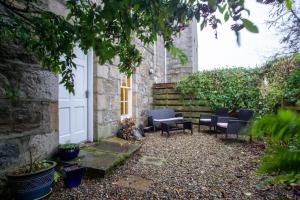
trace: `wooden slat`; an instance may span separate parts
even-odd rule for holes
[[[178,92],[173,89],[153,89],[153,95],[160,95],[163,94],[161,95],[168,94],[178,94]]]
[[[164,99],[173,100],[189,100],[187,101],[191,100],[188,96],[184,97],[183,98],[180,94],[176,93],[173,93],[175,94],[154,94],[153,97],[155,100],[166,100]],[[192,100],[198,101],[201,99],[193,99]]]
[[[175,109],[176,112],[197,112],[210,113],[211,111],[210,107],[202,106],[196,106],[198,107],[194,106],[193,107],[181,106],[161,106],[153,105],[154,109],[168,108],[172,108]]]
[[[156,88],[154,89],[159,88],[175,88],[176,84],[177,83],[160,83],[158,84],[153,84],[153,88]]]
[[[193,106],[206,106],[207,104],[207,102],[205,101],[192,101],[176,100],[153,100],[153,105],[158,105],[167,106],[171,105],[174,106],[188,106],[186,107]]]
[[[191,100],[188,96],[186,98],[182,98],[182,96],[174,89],[176,85],[175,83],[169,83],[167,84],[154,84],[153,89],[153,106],[152,104],[153,109],[167,108],[171,108],[175,109],[176,113],[181,113],[184,115],[185,119],[192,121],[194,124],[198,124],[200,114],[206,114],[211,113],[211,110],[207,102],[203,100],[195,99]]]

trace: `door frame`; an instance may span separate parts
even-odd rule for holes
[[[93,138],[94,134],[93,135],[94,130],[93,111],[94,111],[93,106],[93,87],[94,83],[93,68],[93,50],[94,49],[90,48],[87,53],[87,141],[92,142],[93,142]]]

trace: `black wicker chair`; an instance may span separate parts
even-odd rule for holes
[[[200,125],[209,126],[210,132],[212,127],[216,130],[217,121],[217,117],[220,116],[227,117],[228,115],[228,109],[226,108],[217,108],[215,112],[215,114],[200,114],[199,122],[198,127],[198,131],[200,132]]]
[[[226,139],[228,136],[228,134],[236,134],[237,138],[240,131],[246,127],[253,116],[254,111],[247,109],[241,109],[238,114],[238,118],[228,117],[218,117],[217,120],[217,130],[218,130],[226,134]]]

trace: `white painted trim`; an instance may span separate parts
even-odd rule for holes
[[[164,49],[164,80],[166,84],[167,82],[167,51],[165,47]]]
[[[132,98],[133,94],[133,75],[131,75],[130,80],[130,88],[128,90],[128,114],[126,115],[121,115],[121,120],[124,120],[126,118],[132,118],[133,114],[133,102]],[[122,82],[121,83],[119,86],[120,89]],[[122,81],[122,79],[120,80]]]
[[[93,122],[93,82],[93,49],[89,49],[87,55],[87,88],[88,92],[87,107],[87,140],[91,142],[93,142],[93,129],[94,131]]]

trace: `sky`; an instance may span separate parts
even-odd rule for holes
[[[239,47],[236,42],[236,37],[234,32],[230,30],[231,21],[224,23],[218,27],[218,39],[215,39],[214,31],[209,26],[202,31],[198,30],[198,53],[199,71],[225,67],[251,67],[260,66],[265,63],[268,59],[276,53],[280,47],[279,38],[274,29],[268,29],[266,22],[269,18],[268,16],[271,6],[260,4],[254,1],[246,1],[246,6],[251,12],[249,17],[244,17],[249,19],[257,25],[259,29],[259,33],[257,34],[251,33],[246,30],[242,30],[240,35],[241,37],[241,46]],[[243,16],[248,16],[245,12]]]

